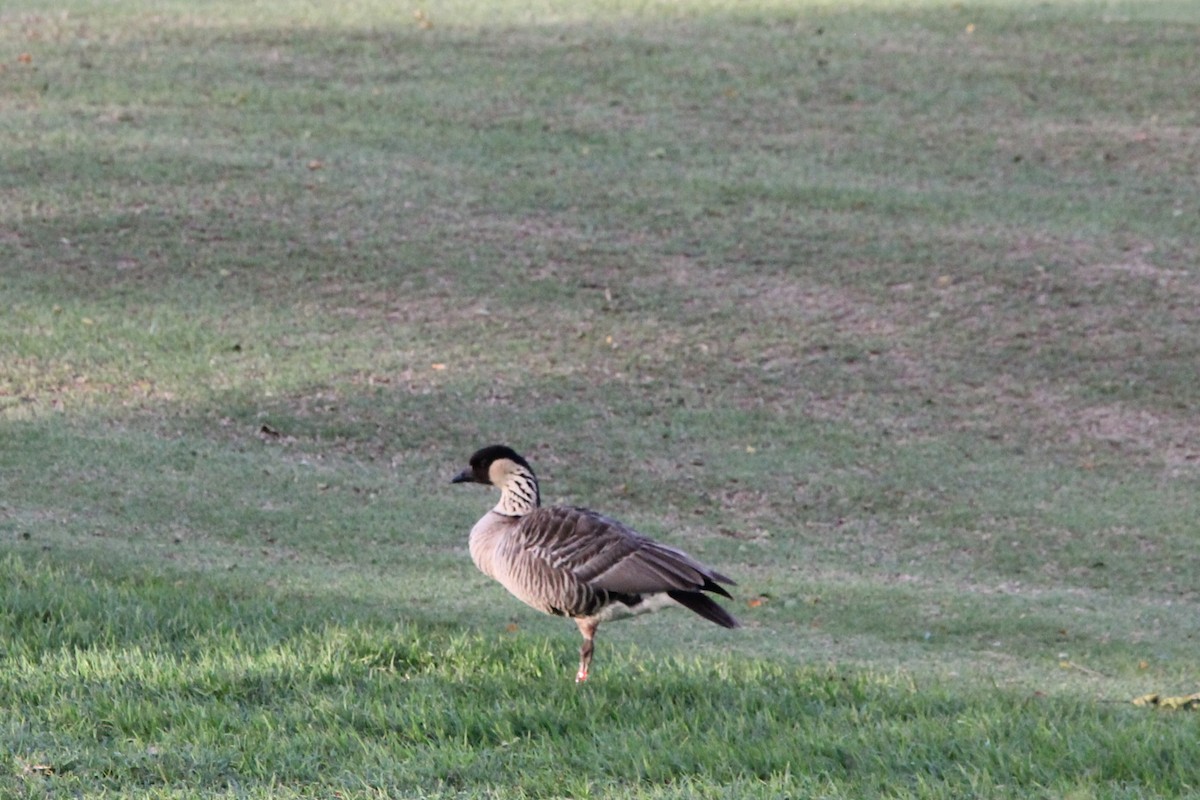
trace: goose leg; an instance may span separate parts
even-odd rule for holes
[[[584,639],[580,652],[580,665],[576,677],[576,683],[587,681],[591,661],[594,649],[594,636],[599,623],[592,619],[575,619],[576,623]]]

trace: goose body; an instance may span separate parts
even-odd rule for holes
[[[471,556],[478,568],[523,602],[544,613],[573,618],[584,639],[576,681],[587,680],[596,629],[601,622],[678,603],[722,627],[737,628],[739,622],[705,592],[731,597],[720,584],[734,585],[733,581],[675,548],[658,543],[618,521],[589,509],[559,506],[541,507],[537,479],[527,461],[506,445],[492,445],[472,454],[469,466],[453,478],[453,482],[476,482],[499,487],[501,500],[472,527],[469,540]]]

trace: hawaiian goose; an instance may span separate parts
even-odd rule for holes
[[[615,520],[586,509],[570,507],[540,507],[539,485],[528,461],[507,446],[495,445],[478,450],[470,457],[469,466],[452,479],[453,483],[472,482],[497,486],[501,492],[500,501],[473,526],[469,540],[470,553],[477,567],[526,604],[545,613],[573,618],[583,636],[577,682],[587,680],[596,631],[600,622],[677,603],[726,628],[740,627],[736,619],[703,592],[731,597],[720,584],[734,585],[733,580],[701,564],[678,549],[655,542]]]

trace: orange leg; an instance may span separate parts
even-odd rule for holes
[[[580,652],[580,665],[576,677],[576,683],[587,681],[590,665],[594,649],[594,636],[599,623],[591,619],[576,619],[575,621],[584,639]]]

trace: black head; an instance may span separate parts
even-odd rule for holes
[[[460,472],[452,479],[452,483],[471,482],[486,484],[493,484],[489,475],[491,467],[495,462],[504,459],[511,461],[527,470],[532,474],[532,469],[525,459],[508,446],[502,445],[490,445],[475,452],[469,459],[469,467]]]

